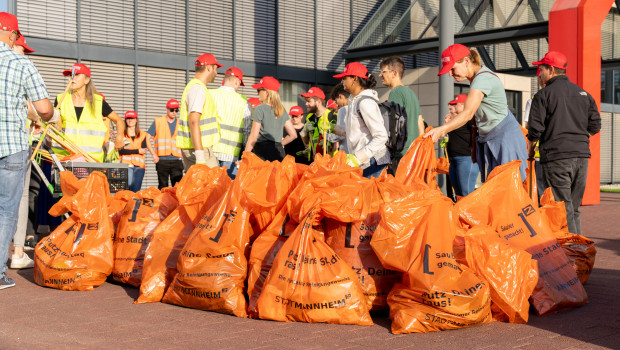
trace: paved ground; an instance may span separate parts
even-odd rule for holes
[[[10,270],[8,275],[16,280],[18,286],[0,292],[0,349],[50,349],[65,348],[80,349],[117,348],[135,349],[140,348],[162,349],[183,348],[219,349],[234,348],[252,349],[265,348],[291,349],[308,348],[378,348],[393,349],[406,348],[429,349],[620,349],[620,207],[620,194],[602,193],[602,205],[581,208],[584,234],[596,242],[598,251],[595,268],[586,286],[591,303],[578,309],[542,318],[532,313],[528,325],[497,323],[466,329],[425,334],[392,335],[389,330],[390,322],[386,315],[374,315],[375,326],[371,327],[294,323],[284,323],[247,319],[179,307],[160,303],[141,305],[131,304],[138,293],[137,289],[106,283],[91,292],[66,292],[39,287],[33,283],[32,269],[23,271]]]

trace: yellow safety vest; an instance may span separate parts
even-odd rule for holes
[[[220,137],[219,117],[213,99],[206,86],[199,79],[192,79],[187,85],[184,90],[182,97],[180,112],[181,113],[177,129],[176,146],[180,149],[195,149],[191,139],[191,135],[189,123],[189,114],[186,99],[190,88],[196,85],[200,85],[205,90],[205,100],[199,124],[201,137],[203,147],[211,147],[219,141]]]
[[[176,123],[175,131],[173,135],[170,134],[170,129],[167,117],[166,116],[162,116],[155,119],[156,134],[154,137],[154,146],[156,150],[158,156],[169,156],[182,157],[182,156],[179,150],[176,146],[176,142],[178,127],[179,123],[177,118]]]
[[[316,120],[312,121],[314,128],[309,140],[311,153],[308,154],[308,160],[311,161],[314,156],[316,152],[316,147],[323,130],[325,129],[327,133],[333,132],[334,127],[337,119],[337,114],[330,109],[326,109],[326,111]],[[306,118],[307,121],[311,119],[314,115],[314,113],[309,113]]]
[[[221,89],[209,90],[212,96],[220,118],[220,127],[221,137],[219,141],[213,148],[213,152],[231,155],[234,157],[239,157],[243,143],[243,130],[244,124],[243,119],[244,113],[247,107],[247,101],[239,94],[233,91]]]
[[[97,94],[93,95],[94,108],[87,100],[84,106],[83,111],[78,122],[70,91],[66,97],[60,106],[60,113],[62,117],[62,126],[66,137],[99,162],[103,162],[104,156],[103,146],[107,130],[102,115],[102,104],[103,98]],[[69,155],[69,152],[63,149],[60,145],[53,143],[52,146],[55,153],[61,156]],[[62,94],[58,96],[58,100],[62,100]]]

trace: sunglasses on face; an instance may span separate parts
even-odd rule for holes
[[[179,112],[179,109],[177,108],[173,109],[169,109],[170,112],[175,112],[173,113]]]

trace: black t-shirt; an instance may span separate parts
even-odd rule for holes
[[[284,146],[285,152],[288,155],[295,156],[295,162],[303,164],[309,164],[307,156],[297,156],[296,153],[302,151],[306,148],[301,137],[300,133],[303,129],[303,125],[301,129],[296,129],[297,134],[297,138],[288,144]]]
[[[140,149],[128,149],[127,147],[120,150],[119,151],[119,155],[123,155],[138,154]],[[142,141],[141,146],[141,148],[147,148],[146,139],[146,138]],[[134,141],[136,137],[137,136],[130,136],[131,140]]]
[[[447,145],[447,149],[449,157],[458,156],[471,156],[471,131],[473,124],[473,120],[469,120],[466,124],[455,130],[449,133],[449,141]]]
[[[109,104],[104,100],[102,102],[102,115],[105,117],[109,116],[113,111]],[[84,107],[76,107],[74,106],[75,111],[78,122],[80,118],[83,111]],[[59,101],[57,96],[53,107],[57,107]]]

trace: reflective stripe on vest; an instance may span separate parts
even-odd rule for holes
[[[211,147],[219,141],[220,137],[219,117],[214,103],[210,93],[204,84],[199,79],[192,79],[185,88],[182,97],[181,106],[180,110],[181,114],[177,127],[177,131],[176,144],[178,149],[194,149],[189,124],[189,116],[187,102],[187,96],[189,91],[193,86],[198,85],[204,89],[205,95],[205,100],[199,124],[202,144],[203,147]]]
[[[98,94],[93,94],[93,100],[94,108],[87,100],[85,104],[79,120],[76,115],[70,92],[69,91],[60,106],[60,113],[62,117],[62,126],[64,130],[65,136],[99,162],[103,162],[104,155],[103,148],[107,129],[103,119],[102,108],[103,98]],[[70,153],[63,149],[59,144],[52,143],[53,151],[60,156],[68,155]],[[58,95],[58,100],[62,100],[62,95]]]
[[[182,156],[179,150],[176,146],[176,142],[178,127],[178,119],[176,119],[176,124],[175,131],[173,135],[170,134],[170,129],[168,121],[166,116],[162,116],[155,119],[156,134],[154,137],[154,146],[156,150],[158,156],[171,156],[180,157]]]
[[[240,156],[243,143],[243,130],[244,122],[243,117],[248,105],[246,100],[239,94],[230,90],[221,88],[210,91],[216,106],[219,115],[221,119],[220,123],[221,139],[213,148],[213,152],[230,155],[236,158]]]
[[[137,166],[141,168],[145,168],[145,156],[142,154],[132,154],[128,155],[122,155],[120,158],[121,163],[130,164]],[[139,135],[134,138],[134,139],[130,141],[130,145],[124,149],[130,150],[134,150],[142,148],[142,143],[146,137],[146,132],[140,131]]]

